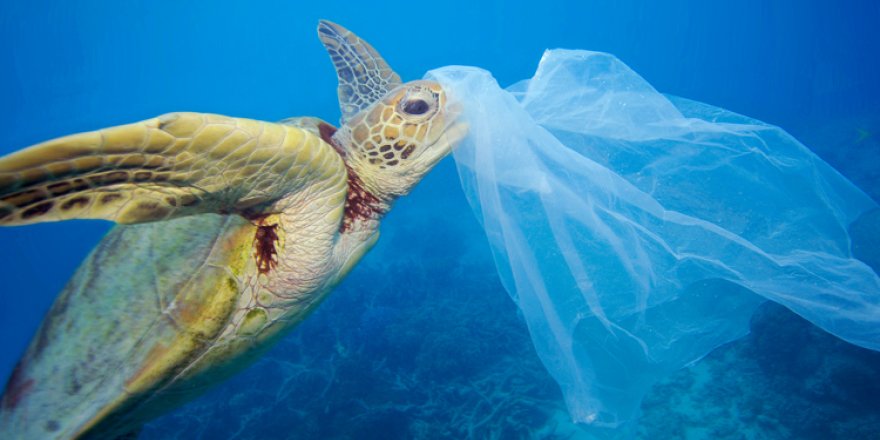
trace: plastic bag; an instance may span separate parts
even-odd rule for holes
[[[576,421],[611,429],[635,420],[642,397],[658,379],[700,358],[717,346],[747,334],[750,315],[764,299],[775,300],[838,337],[880,351],[880,279],[870,266],[852,256],[849,225],[878,206],[868,197],[782,129],[698,102],[664,96],[613,56],[596,52],[556,50],[546,52],[534,77],[503,90],[486,70],[449,66],[428,73],[461,103],[471,134],[454,153],[465,192],[488,237],[503,284],[522,311],[539,356],[562,389],[570,413]],[[876,235],[874,226],[859,229]]]

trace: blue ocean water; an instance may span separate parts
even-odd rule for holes
[[[791,1],[742,1],[726,5],[684,0],[667,2],[448,2],[418,6],[407,2],[368,3],[220,2],[35,2],[0,5],[0,154],[56,136],[133,121],[176,110],[202,111],[269,120],[310,114],[332,121],[338,118],[333,70],[314,34],[319,17],[344,24],[372,43],[406,80],[421,77],[428,69],[452,63],[488,68],[504,85],[531,75],[545,47],[582,48],[612,52],[663,92],[711,103],[786,128],[869,194],[879,200],[880,60],[880,7],[875,2]],[[585,435],[567,422],[559,392],[538,361],[518,312],[499,283],[483,236],[460,192],[453,164],[448,159],[387,217],[379,244],[321,309],[258,364],[202,398],[154,422],[145,429],[143,438],[547,438]],[[724,347],[658,386],[645,399],[639,433],[642,438],[872,438],[880,436],[880,390],[872,379],[880,372],[880,355],[843,344],[777,306],[767,305],[755,316],[750,337]],[[0,331],[5,340],[0,355],[0,376],[7,376],[61,286],[110,225],[81,221],[0,230]]]

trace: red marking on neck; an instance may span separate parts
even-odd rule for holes
[[[21,401],[32,389],[35,383],[33,379],[24,379],[24,365],[22,361],[19,361],[8,381],[6,387],[2,400],[2,408],[11,410],[15,408]]]
[[[279,240],[276,230],[279,224],[264,225],[258,224],[254,239],[255,255],[257,268],[260,274],[266,274],[277,266],[277,253],[276,244]]]
[[[380,199],[365,188],[363,182],[353,169],[346,164],[348,179],[348,187],[344,210],[344,218],[339,230],[341,234],[349,231],[355,221],[373,218],[378,218],[385,214],[387,207]],[[334,127],[325,123],[319,123],[318,128],[321,139],[331,145],[340,155],[344,160],[346,156],[346,150],[332,138],[338,130]]]
[[[330,145],[343,157],[346,155],[344,149],[337,145],[333,138],[338,129],[332,125],[321,122],[318,125],[319,134],[322,140],[326,142]]]
[[[358,220],[366,220],[372,218],[377,219],[386,213],[387,206],[377,197],[365,188],[361,179],[351,168],[346,165],[348,174],[348,189],[346,197],[343,222],[340,227],[340,233],[344,233],[350,230],[354,222]]]

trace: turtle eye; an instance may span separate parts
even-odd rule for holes
[[[408,88],[399,99],[396,109],[399,115],[403,117],[407,122],[414,123],[421,123],[430,118],[438,111],[439,101],[439,95],[428,88],[419,85],[415,85]]]
[[[421,115],[425,113],[429,110],[430,106],[425,100],[419,99],[413,99],[406,102],[403,107],[403,111],[411,115]]]

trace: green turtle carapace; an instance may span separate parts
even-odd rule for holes
[[[172,113],[137,123],[54,139],[0,158],[0,226],[83,218],[104,219],[120,223],[100,242],[59,295],[7,383],[0,405],[0,437],[5,439],[94,438],[133,438],[146,422],[191,399],[253,362],[287,331],[303,321],[377,241],[379,223],[397,198],[406,194],[463,138],[467,126],[457,121],[441,85],[427,80],[403,83],[371,46],[341,26],[322,20],[317,31],[336,68],[342,121],[339,129],[316,118],[293,118],[274,123],[200,113]]]

